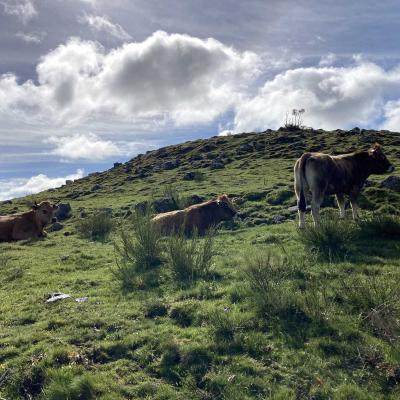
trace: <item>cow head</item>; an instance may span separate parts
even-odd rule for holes
[[[217,201],[219,211],[219,215],[222,221],[223,220],[229,220],[233,218],[237,213],[237,210],[232,202],[225,193],[224,195],[219,196],[216,201]]]
[[[56,222],[56,218],[54,217],[54,213],[58,208],[59,207],[55,204],[51,205],[49,201],[44,201],[39,204],[35,203],[32,207],[35,213],[37,220],[40,221],[43,226],[47,225],[51,222]]]
[[[382,146],[376,143],[369,150],[370,160],[373,160],[370,164],[371,172],[377,174],[389,173],[394,171],[394,166],[389,162],[384,153],[382,149]]]

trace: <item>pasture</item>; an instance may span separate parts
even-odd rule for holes
[[[68,184],[61,188],[0,205],[0,214],[26,210],[29,201],[48,199],[71,203],[71,217],[62,221],[63,228],[42,240],[0,244],[0,397],[7,399],[210,399],[396,399],[400,397],[400,290],[398,284],[400,276],[400,192],[380,185],[387,176],[371,176],[360,200],[362,224],[353,223],[348,209],[346,221],[338,221],[339,212],[332,198],[326,199],[321,214],[324,224],[317,230],[311,228],[311,217],[307,214],[307,231],[299,234],[294,213],[293,168],[295,159],[305,151],[345,152],[367,147],[376,141],[382,144],[389,159],[399,171],[400,135],[392,132],[314,130],[301,132],[271,131],[189,142],[149,153],[110,170]],[[167,253],[168,239],[160,239],[161,258],[151,283],[139,274],[129,287],[123,287],[115,273],[118,260],[115,244],[120,242],[122,229],[133,231],[129,217],[138,203],[173,200],[178,205],[186,204],[194,195],[207,199],[223,193],[239,198],[237,205],[244,218],[223,223],[213,239],[213,255],[210,270],[192,279],[177,279]],[[102,211],[111,215],[110,233],[94,237],[83,235],[91,228],[78,228],[86,220]],[[52,303],[45,303],[48,294],[56,292],[68,294],[72,297]],[[196,178],[182,179],[189,171],[195,171]],[[198,238],[196,244],[199,249],[206,238]]]

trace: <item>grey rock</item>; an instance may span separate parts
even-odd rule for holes
[[[123,163],[117,162],[116,162],[113,164],[113,168],[117,168],[123,165],[121,164]]]
[[[196,173],[193,171],[189,171],[188,173],[187,171],[183,177],[183,180],[188,180],[186,181],[194,180],[196,176]]]
[[[153,207],[155,212],[160,213],[166,212],[173,211],[178,209],[176,202],[173,199],[169,198],[164,198],[156,200],[153,203]]]
[[[398,176],[389,176],[381,182],[380,186],[386,188],[393,190],[397,192],[400,192],[400,177]]]
[[[224,163],[221,159],[217,158],[217,159],[212,160],[210,167],[212,169],[221,169],[225,167]]]
[[[80,197],[81,195],[81,193],[77,191],[73,191],[66,195],[66,197],[73,199],[76,199]]]
[[[171,161],[167,161],[161,164],[160,168],[163,170],[171,170],[177,168],[179,165],[179,161],[177,160],[169,160]]]
[[[56,222],[51,225],[50,230],[51,232],[55,232],[59,231],[63,229],[64,225],[63,226],[60,222]]]
[[[103,186],[99,184],[96,184],[92,186],[91,191],[97,191],[102,189],[103,187]]]
[[[56,212],[55,211],[55,216],[59,221],[64,220],[70,217],[71,215],[71,207],[69,203],[60,203],[59,205],[58,203],[58,208]]]
[[[66,294],[59,292],[55,292],[57,293],[50,293],[45,301],[45,303],[51,303],[67,299],[72,297],[68,294]]]

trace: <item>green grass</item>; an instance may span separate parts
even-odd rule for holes
[[[134,170],[160,164],[166,160],[152,153],[132,162],[133,180],[120,168],[85,178],[57,190],[36,195],[37,200],[48,198],[71,202],[72,214],[60,232],[51,232],[45,240],[0,244],[0,397],[11,399],[199,399],[396,399],[400,397],[399,295],[397,288],[400,264],[398,237],[398,217],[374,216],[376,210],[400,208],[400,193],[379,187],[382,177],[372,177],[370,186],[365,189],[361,213],[365,223],[335,220],[330,228],[313,231],[311,218],[307,216],[308,243],[299,235],[295,222],[296,215],[287,209],[294,204],[292,171],[295,158],[306,149],[337,152],[358,148],[360,139],[358,135],[339,136],[334,132],[313,132],[280,139],[280,133],[263,134],[247,134],[171,146],[167,157],[180,157],[180,168],[168,171],[147,172],[145,177],[137,177]],[[174,273],[166,258],[167,239],[157,239],[161,247],[162,261],[154,268],[137,268],[137,237],[133,236],[132,268],[134,278],[150,270],[156,284],[133,285],[129,290],[123,290],[115,272],[120,254],[115,251],[115,243],[121,245],[121,232],[131,239],[135,229],[128,217],[136,203],[171,196],[182,199],[195,194],[209,198],[222,193],[237,197],[240,210],[248,216],[243,220],[223,225],[214,237],[211,273],[200,274],[187,285],[184,276]],[[105,240],[92,240],[81,235],[75,230],[82,214],[93,215],[111,206],[113,229]],[[181,178],[191,168],[189,158],[194,155],[204,155],[203,147],[210,143],[217,147],[210,151],[230,160],[222,170],[199,168],[202,178],[190,181]],[[397,168],[399,134],[375,133]],[[23,211],[33,196],[0,206],[0,213]],[[263,150],[240,154],[237,150],[242,143],[265,143]],[[72,298],[48,305],[44,301],[51,292],[69,293]],[[321,217],[326,225],[339,210],[322,209]],[[270,224],[276,215],[286,218],[282,224]],[[181,248],[190,249],[191,239],[182,239]],[[89,188],[100,182],[103,188],[93,194]],[[72,190],[82,193],[76,200],[67,197]],[[332,246],[346,249],[332,257]],[[353,233],[349,242],[346,231]],[[75,302],[85,296],[87,301]]]

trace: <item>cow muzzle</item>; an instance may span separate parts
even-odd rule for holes
[[[390,165],[387,170],[388,173],[390,173],[394,171],[395,169],[396,168],[392,165]]]

